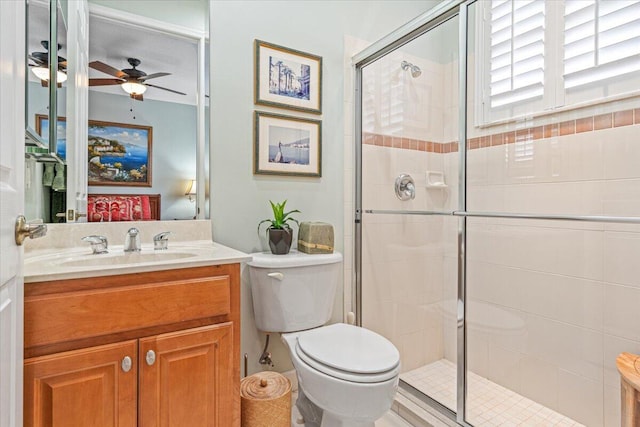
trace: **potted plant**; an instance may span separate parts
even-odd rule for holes
[[[261,221],[258,225],[258,233],[260,232],[260,228],[263,223],[270,223],[270,225],[267,229],[267,234],[270,248],[273,254],[280,255],[289,253],[293,236],[293,231],[288,222],[292,221],[299,225],[298,221],[289,216],[294,213],[300,213],[300,210],[292,210],[288,212],[284,212],[287,199],[281,203],[274,203],[270,201],[273,213],[273,219],[266,219]]]

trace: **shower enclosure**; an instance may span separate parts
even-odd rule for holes
[[[489,0],[444,2],[355,56],[355,90],[354,306],[358,323],[389,338],[401,352],[400,392],[447,415],[462,425],[620,425],[620,392],[615,360],[620,352],[640,353],[640,172],[640,44],[637,30],[640,20],[640,1]]]

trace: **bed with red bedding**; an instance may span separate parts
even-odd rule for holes
[[[87,216],[88,222],[106,222],[127,221],[160,220],[160,194],[89,194],[87,200]]]

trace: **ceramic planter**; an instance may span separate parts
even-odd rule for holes
[[[269,245],[272,253],[276,255],[283,255],[289,253],[292,241],[293,234],[293,230],[291,228],[279,229],[269,228],[268,231],[269,241]]]

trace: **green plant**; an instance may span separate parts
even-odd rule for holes
[[[274,229],[290,229],[288,222],[292,221],[299,225],[298,221],[290,216],[291,214],[296,213],[300,213],[300,210],[292,210],[288,212],[284,212],[285,207],[287,200],[286,200],[281,203],[274,203],[271,201],[269,201],[271,205],[273,213],[273,219],[265,219],[261,221],[258,225],[258,234],[263,223],[271,223],[267,230],[271,228]]]

